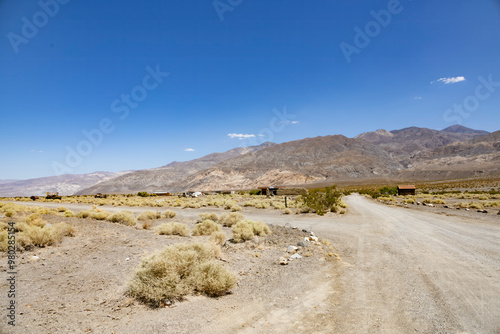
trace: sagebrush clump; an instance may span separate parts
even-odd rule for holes
[[[177,213],[173,211],[169,210],[166,210],[164,213],[165,218],[175,218],[177,215]]]
[[[125,225],[132,226],[136,224],[136,219],[132,212],[124,210],[120,212],[116,212],[110,215],[107,219],[111,222],[119,223]]]
[[[195,227],[193,230],[193,236],[208,235],[212,234],[214,232],[221,231],[221,226],[215,222],[211,220],[207,219],[200,223],[195,225]]]
[[[237,282],[236,276],[220,264],[215,262],[214,251],[210,245],[195,243],[190,244],[178,244],[166,247],[162,250],[143,260],[128,285],[128,294],[154,307],[159,307],[169,302],[179,300],[184,296],[196,291],[209,296],[221,296],[227,293]]]
[[[222,215],[219,219],[219,223],[226,227],[231,227],[238,222],[243,220],[246,218],[240,213],[234,212],[232,213],[226,213]]]
[[[171,223],[166,223],[156,226],[154,229],[155,232],[160,235],[176,235],[185,237],[190,235],[190,232],[188,228],[185,224],[173,222]]]
[[[262,236],[270,234],[271,232],[270,228],[264,223],[260,221],[244,220],[239,222],[232,226],[233,236],[233,240],[236,242],[243,242],[248,240],[252,240],[256,236]]]

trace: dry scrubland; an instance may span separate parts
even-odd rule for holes
[[[396,186],[392,185],[374,185],[343,187],[342,190],[345,194],[356,192],[375,199],[385,204],[401,206],[418,206],[431,208],[434,207],[450,210],[461,210],[478,212],[484,214],[500,214],[500,179],[476,179],[474,180],[464,180],[456,181],[415,183],[417,191],[416,195],[398,196]]]
[[[277,196],[269,197],[261,195],[251,195],[247,192],[241,192],[237,194],[209,195],[202,196],[195,198],[172,196],[159,196],[149,195],[145,197],[137,195],[108,195],[107,198],[96,198],[90,195],[64,196],[60,199],[53,200],[40,197],[37,202],[90,204],[98,206],[131,207],[172,208],[194,209],[207,208],[220,208],[232,212],[238,212],[247,207],[253,207],[259,209],[269,209],[280,210],[284,214],[315,212],[315,209],[307,206],[304,202],[302,196],[287,196],[287,200],[285,204],[285,196]],[[29,197],[11,197],[9,198],[0,198],[0,200],[9,201],[22,201],[33,202]],[[339,202],[333,208],[333,212],[345,213],[346,204]]]
[[[130,310],[140,313],[151,322],[151,308],[168,310],[190,302],[190,296],[206,296],[210,301],[227,298],[234,305],[243,305],[246,298],[258,296],[262,298],[278,298],[280,285],[289,283],[279,282],[289,266],[279,266],[280,257],[288,259],[295,254],[302,256],[290,274],[311,275],[310,268],[321,272],[319,259],[335,262],[339,258],[328,240],[319,240],[287,253],[288,245],[295,245],[309,235],[301,230],[268,225],[263,222],[247,219],[244,214],[232,210],[239,203],[281,210],[285,199],[249,198],[225,195],[200,199],[176,198],[151,198],[116,196],[102,200],[87,196],[63,198],[59,208],[49,208],[0,202],[0,250],[7,250],[7,223],[14,222],[19,261],[19,272],[30,272],[31,278],[20,284],[19,290],[24,291],[23,301],[28,300],[20,309],[19,322],[25,326],[32,323],[34,327],[23,327],[26,332],[94,332],[96,324],[111,329],[116,317],[130,321]],[[136,205],[156,204],[151,210],[135,213],[127,210],[108,212],[100,206],[105,203],[135,201]],[[160,206],[201,208],[197,220],[187,219],[174,211]],[[62,205],[65,200],[95,203],[92,209],[73,212]],[[82,308],[93,320],[67,323],[69,318],[81,319]],[[100,303],[83,308],[79,305],[93,298]],[[203,206],[215,206],[222,208],[215,212],[203,212]],[[186,326],[186,321],[178,313],[175,326]],[[302,285],[300,276],[290,278],[291,283]],[[209,305],[192,304],[203,313]],[[98,319],[97,314],[114,314],[108,319]],[[255,286],[270,285],[255,292]],[[85,282],[74,278],[88,277]],[[52,286],[45,286],[48,279]],[[122,244],[124,235],[128,241]]]

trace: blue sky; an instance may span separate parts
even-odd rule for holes
[[[267,140],[281,142],[323,135],[342,134],[351,137],[363,132],[383,128],[390,130],[413,126],[441,129],[457,123],[473,128],[495,131],[500,129],[500,2],[495,0],[473,2],[464,0],[418,1],[277,0],[273,1],[223,0],[196,1],[178,0],[107,1],[57,0],[28,1],[6,0],[0,2],[0,179],[22,179],[66,173],[80,174],[95,171],[114,171],[158,167],[175,160],[182,161],[244,145],[257,144]]]

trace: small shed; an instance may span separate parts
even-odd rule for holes
[[[411,195],[415,195],[416,193],[416,187],[413,185],[398,185],[397,190],[398,188],[398,195],[400,196]]]
[[[276,187],[259,187],[260,193],[262,195],[272,196],[277,195],[277,191],[280,189]]]

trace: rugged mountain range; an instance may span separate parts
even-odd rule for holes
[[[129,173],[129,171],[115,173],[109,172],[97,172],[86,174],[77,175],[69,174],[64,175],[23,180],[10,180],[0,181],[0,196],[6,197],[17,196],[45,196],[46,192],[58,192],[62,195],[71,195],[78,191],[91,186],[99,182],[106,181],[114,178],[123,174]]]
[[[128,193],[140,191],[147,191],[151,192],[158,191],[175,191],[180,188],[176,184],[187,176],[208,168],[215,164],[247,154],[273,146],[275,144],[266,142],[260,145],[248,147],[240,147],[221,153],[213,153],[194,160],[183,162],[173,162],[162,167],[151,169],[142,170],[127,174],[105,182],[102,182],[86,189],[76,192],[76,194],[109,193]]]
[[[352,139],[341,135],[308,138],[279,144],[268,143],[246,148],[238,148],[222,153],[213,153],[198,159],[184,162],[174,162],[158,168],[136,171],[103,180],[85,188],[77,188],[73,182],[76,194],[111,193],[133,193],[139,191],[163,191],[176,192],[194,190],[206,191],[211,190],[247,189],[263,186],[329,184],[383,180],[393,182],[464,178],[475,177],[500,177],[500,131],[492,133],[470,129],[457,124],[441,131],[414,127],[391,131],[381,130],[361,134]],[[5,194],[4,190],[19,182],[30,184],[29,180],[0,185],[0,196]],[[41,184],[38,190],[52,191],[48,184]],[[35,188],[25,188],[24,195],[32,195]]]

